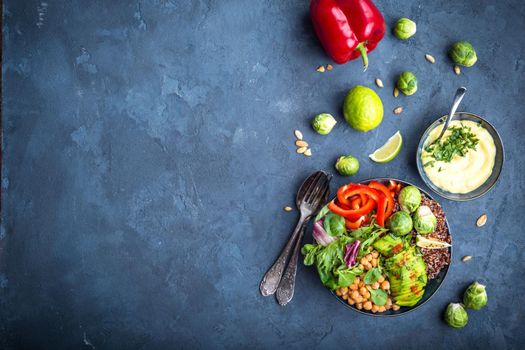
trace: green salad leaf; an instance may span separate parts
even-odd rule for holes
[[[325,217],[323,223],[324,228],[328,235],[335,237],[340,236],[346,232],[345,220],[344,217],[338,215],[330,212]]]
[[[386,304],[388,297],[387,293],[384,290],[380,289],[374,289],[370,288],[369,290],[371,295],[371,299],[373,303],[379,306],[383,306]]]
[[[314,223],[318,221],[328,214],[330,211],[328,207],[328,205],[325,205],[317,214],[314,220]]]
[[[381,273],[381,269],[377,267],[374,267],[367,272],[363,280],[364,283],[368,285],[372,284],[378,281],[382,274]]]

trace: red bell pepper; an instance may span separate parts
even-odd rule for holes
[[[386,199],[386,208],[384,218],[384,220],[388,219],[388,218],[392,213],[394,209],[394,200],[391,192],[386,186],[381,183],[377,182],[369,182],[368,186],[381,192],[385,195]]]
[[[310,7],[310,13],[314,28],[319,39],[328,55],[338,64],[342,64],[361,56],[363,61],[365,71],[368,66],[368,61],[367,54],[373,50],[384,36],[386,29],[384,18],[371,0],[311,0]]]
[[[345,225],[347,229],[354,230],[358,229],[362,224],[365,220],[365,217],[363,216],[361,217],[355,221],[352,221],[348,219],[345,219]]]

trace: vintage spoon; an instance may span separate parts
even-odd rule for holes
[[[260,286],[260,291],[263,296],[273,295],[278,287],[282,277],[285,266],[294,244],[303,226],[318,209],[322,203],[327,188],[329,188],[329,182],[331,177],[322,171],[317,171],[308,177],[301,186],[297,194],[296,201],[296,205],[300,212],[300,217],[296,227],[287,243],[276,261],[263,277]]]
[[[444,126],[440,134],[431,144],[437,143],[442,138],[448,127],[457,109],[465,94],[467,90],[465,87],[461,87],[457,89],[450,111],[450,112],[446,119]]]

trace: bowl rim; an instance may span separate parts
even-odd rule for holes
[[[348,308],[354,311],[368,316],[379,317],[395,317],[399,316],[404,315],[415,310],[419,308],[425,304],[436,294],[443,284],[446,279],[448,275],[449,269],[452,263],[453,259],[453,237],[449,222],[448,221],[446,213],[445,214],[445,223],[448,229],[452,244],[449,248],[450,256],[450,263],[439,272],[444,271],[444,274],[441,281],[433,292],[427,299],[420,304],[414,306],[395,314],[376,314],[360,310],[351,305],[350,305],[337,295],[334,291],[330,290],[332,294],[338,301],[342,303]],[[437,203],[442,207],[441,203],[440,203],[431,195],[420,187],[407,181],[391,177],[378,177],[361,180],[357,183],[361,184],[366,183],[373,181],[381,182],[393,180],[407,185],[416,187],[428,197],[433,200]]]
[[[476,190],[462,194],[458,194],[445,191],[434,185],[426,175],[423,168],[421,160],[419,156],[426,138],[425,137],[429,132],[439,124],[443,123],[447,115],[444,115],[433,121],[425,130],[422,134],[419,141],[416,152],[416,164],[420,177],[428,188],[439,196],[452,201],[464,202],[477,199],[488,193],[498,182],[502,173],[505,161],[505,151],[503,142],[500,135],[497,130],[492,124],[482,117],[474,113],[461,111],[455,113],[452,120],[463,120],[459,117],[466,115],[476,118],[490,126],[494,132],[498,139],[493,141],[501,145],[502,161],[498,169],[492,169],[497,171],[497,175],[495,181],[482,192],[474,196],[468,196],[460,198],[457,198],[457,196],[467,195]]]

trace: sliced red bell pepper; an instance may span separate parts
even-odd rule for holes
[[[362,216],[366,215],[372,211],[375,208],[376,204],[374,201],[369,200],[366,205],[361,207],[357,209],[345,209],[340,206],[333,201],[328,204],[328,208],[334,213],[352,221],[354,221],[358,219]]]
[[[355,221],[350,221],[352,220],[345,219],[345,225],[347,229],[354,230],[358,229],[365,221],[365,217],[363,216],[361,217]]]
[[[392,213],[394,209],[394,200],[392,194],[388,188],[384,185],[382,183],[376,182],[369,182],[368,186],[377,190],[381,192],[385,195],[387,203],[386,204],[386,208],[384,216],[384,220],[388,219],[388,218]]]

